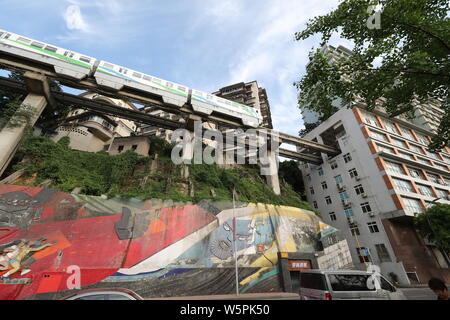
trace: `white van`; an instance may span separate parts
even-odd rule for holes
[[[299,294],[301,300],[407,300],[401,291],[397,290],[390,282],[380,275],[379,277],[381,289],[376,290],[373,280],[372,273],[364,271],[350,270],[310,270],[302,270],[300,273],[300,285]]]

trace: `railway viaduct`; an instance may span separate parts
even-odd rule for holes
[[[86,78],[78,81],[64,77],[55,73],[51,68],[20,57],[9,55],[0,51],[0,69],[21,71],[25,76],[25,84],[9,78],[0,77],[0,86],[22,93],[27,94],[20,108],[33,108],[35,112],[28,123],[33,126],[45,108],[55,108],[58,102],[77,108],[81,108],[127,119],[143,124],[148,124],[172,130],[183,128],[192,131],[194,121],[202,121],[215,123],[230,128],[237,128],[248,129],[240,122],[216,115],[210,115],[196,114],[190,105],[186,104],[181,107],[165,103],[161,97],[146,92],[132,91],[126,88],[116,91],[99,86],[93,78]],[[277,165],[279,156],[316,164],[322,163],[321,152],[331,156],[340,153],[336,148],[283,133],[258,127],[257,132],[268,132],[266,141],[268,162],[260,165],[268,169],[270,174],[266,175],[267,182],[276,194],[280,194]],[[48,78],[56,80],[64,86],[95,92],[102,95],[120,99],[124,99],[141,104],[155,106],[160,109],[175,114],[179,114],[185,121],[175,121],[148,114],[137,110],[133,110],[67,93],[51,91],[48,84]],[[21,126],[12,128],[7,125],[0,131],[0,176],[4,172],[14,155],[25,132],[25,124]],[[284,143],[297,146],[300,152],[279,148],[277,143]],[[188,152],[182,155],[187,159],[192,159],[192,152]],[[276,148],[270,148],[271,140],[276,141]]]

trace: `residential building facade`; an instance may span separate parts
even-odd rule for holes
[[[259,87],[257,81],[252,81],[247,83],[242,82],[230,85],[222,88],[217,91],[212,93],[217,96],[249,106],[250,106],[259,110],[263,118],[262,127],[273,129],[270,107],[267,94],[266,89]]]
[[[306,135],[306,139],[334,146],[340,149],[340,154],[330,158],[322,154],[323,164],[318,166],[305,163],[301,165],[307,199],[314,207],[320,211],[325,222],[341,230],[347,239],[355,266],[364,270],[370,262],[381,267],[382,273],[388,277],[396,276],[399,282],[404,284],[425,283],[433,276],[441,277],[450,283],[450,272],[448,258],[433,245],[420,237],[413,226],[413,217],[425,210],[436,202],[450,204],[450,149],[446,148],[438,153],[430,152],[427,147],[433,133],[418,125],[400,118],[390,118],[380,110],[369,112],[356,106],[351,109],[342,108]]]
[[[82,109],[73,109],[68,115],[65,120],[56,130],[56,133],[50,138],[56,141],[66,136],[70,138],[70,147],[73,149],[92,152],[97,152],[103,150],[107,150],[114,137],[127,137],[136,133],[138,129],[138,125],[132,121],[127,120],[103,114]],[[87,92],[80,95],[86,98],[103,101],[108,103],[135,110],[137,109],[134,105],[128,102],[99,95],[92,92]]]

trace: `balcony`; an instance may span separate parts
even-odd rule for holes
[[[104,141],[107,141],[113,137],[113,134],[114,126],[109,122],[103,118],[98,116],[93,115],[79,120],[79,123],[89,129],[89,131],[99,138]]]

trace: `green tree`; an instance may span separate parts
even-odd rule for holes
[[[279,170],[278,172],[280,179],[284,179],[292,188],[296,193],[302,194],[304,191],[304,185],[302,175],[298,162],[293,160],[285,161],[279,163]]]
[[[425,212],[421,213],[414,218],[414,223],[419,232],[422,236],[430,241],[434,242],[439,249],[447,254],[450,252],[450,205],[446,204],[435,204]]]
[[[342,0],[335,10],[325,15],[316,17],[310,20],[304,30],[296,33],[296,40],[304,40],[316,34],[321,34],[322,45],[326,44],[334,33],[354,43],[353,54],[346,58],[337,59],[332,64],[320,50],[311,53],[312,62],[303,78],[294,84],[300,90],[299,104],[317,112],[325,119],[334,113],[336,99],[342,99],[342,103],[349,106],[356,96],[361,97],[369,110],[373,110],[380,97],[385,97],[384,107],[390,116],[396,116],[402,114],[412,115],[414,103],[422,103],[430,101],[438,101],[445,113],[440,123],[437,134],[430,145],[431,150],[439,150],[450,142],[450,22],[448,14],[450,7],[448,0]],[[372,21],[373,11],[367,9],[375,4],[379,6],[380,28],[369,28],[367,21]]]
[[[15,92],[7,88],[0,88],[0,129],[6,125],[10,120],[10,125],[15,126],[22,125],[25,121],[26,123],[35,112],[31,109],[19,108],[26,96],[25,94]],[[45,108],[35,125],[41,128],[45,132],[49,132],[55,129],[59,123],[61,123],[67,115],[70,107],[57,102],[57,106],[53,108],[49,107]],[[49,84],[51,92],[61,92],[63,91],[59,84],[55,80],[49,79]],[[24,82],[23,74],[19,72],[14,71],[8,76],[13,80],[21,82]]]

